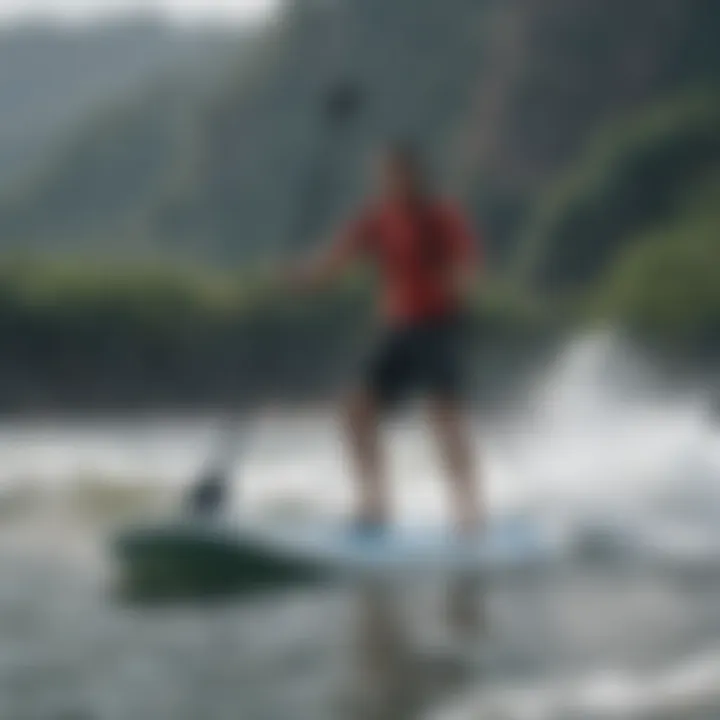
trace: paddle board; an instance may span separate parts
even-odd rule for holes
[[[461,537],[447,529],[426,526],[393,529],[376,535],[358,534],[341,523],[319,522],[298,522],[186,520],[164,524],[153,523],[125,528],[114,539],[112,548],[122,573],[129,577],[142,577],[147,584],[193,576],[195,585],[213,587],[217,585],[263,586],[333,578],[378,576],[401,579],[417,576],[482,575],[491,571],[535,564],[551,556],[551,540],[537,524],[524,517],[495,518],[478,537]]]

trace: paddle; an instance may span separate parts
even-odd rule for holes
[[[295,221],[290,232],[294,246],[296,242],[308,243],[317,229],[315,225],[323,214],[321,208],[323,199],[326,195],[330,164],[334,151],[355,119],[359,116],[365,101],[363,89],[358,81],[346,78],[331,84],[322,97],[320,103],[320,122],[319,145],[308,170]],[[232,466],[238,455],[237,444],[243,436],[247,445],[247,432],[235,426],[221,434],[209,460],[188,494],[186,503],[189,513],[196,516],[212,516],[217,514],[226,506],[230,491]]]

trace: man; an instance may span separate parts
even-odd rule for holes
[[[451,478],[456,519],[461,532],[471,533],[480,528],[481,514],[475,482],[471,442],[461,408],[461,354],[463,319],[478,272],[478,251],[462,215],[430,194],[417,154],[409,147],[393,146],[382,157],[379,194],[329,248],[297,271],[294,279],[299,288],[316,288],[337,277],[356,261],[365,260],[373,264],[381,276],[384,333],[348,406],[349,436],[359,481],[359,510],[356,523],[361,532],[381,531],[390,519],[387,486],[377,432],[382,411],[415,391],[424,393],[429,401],[431,421]]]

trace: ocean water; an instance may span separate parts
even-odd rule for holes
[[[518,409],[493,418],[477,412],[475,430],[490,512],[518,514],[551,529],[557,548],[550,563],[490,579],[484,586],[336,587],[210,604],[144,608],[121,605],[111,594],[113,566],[104,549],[109,530],[130,518],[171,514],[184,488],[203,465],[220,431],[237,437],[233,513],[333,517],[350,511],[352,496],[338,425],[329,414],[267,412],[250,419],[144,417],[130,420],[6,422],[0,427],[0,719],[79,718],[157,720],[187,718],[209,720],[425,718],[443,720],[683,719],[720,718],[720,426],[702,387],[671,393],[654,374],[650,365],[610,334],[578,338],[561,352],[553,365],[539,371],[534,391]],[[388,425],[388,448],[398,520],[402,523],[445,523],[447,505],[435,451],[417,414],[412,411]]]

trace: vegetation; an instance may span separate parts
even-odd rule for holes
[[[707,184],[705,191],[698,190],[697,196],[675,220],[666,226],[648,232],[627,248],[610,272],[599,293],[598,310],[607,317],[624,324],[637,333],[674,351],[688,351],[717,354],[720,350],[720,283],[717,278],[720,265],[720,176]]]
[[[634,244],[637,236],[656,226],[671,222],[679,210],[688,192],[720,166],[720,97],[704,93],[679,97],[618,123],[600,133],[580,159],[540,200],[526,236],[521,271],[533,286],[554,292],[571,290],[586,287],[602,275],[625,246]]]
[[[280,295],[254,273],[249,283],[244,278],[175,266],[127,266],[69,263],[38,264],[18,261],[0,267],[0,328],[6,347],[0,359],[0,404],[4,409],[41,407],[132,407],[138,404],[251,403],[324,397],[342,388],[374,324],[367,279],[356,277],[326,293],[301,299]],[[538,343],[557,330],[550,317],[531,304],[499,290],[479,296],[475,321],[479,339],[478,353],[487,352],[492,343]]]
[[[720,285],[717,271],[720,249],[720,98],[706,92],[676,97],[600,132],[576,166],[542,197],[527,232],[523,255],[519,258],[520,276],[526,285],[565,304],[579,304],[583,312],[602,317],[668,352],[706,356],[720,353]]]

